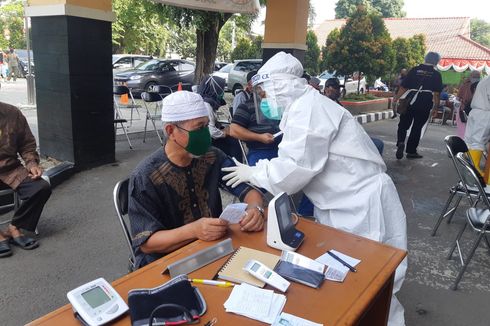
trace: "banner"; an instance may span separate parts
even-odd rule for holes
[[[200,10],[221,12],[234,13],[256,13],[260,10],[260,5],[258,0],[152,0],[152,1],[168,5],[187,8]]]

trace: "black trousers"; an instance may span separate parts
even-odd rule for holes
[[[240,145],[237,139],[234,138],[230,136],[228,136],[223,138],[213,139],[212,142],[213,146],[214,146],[220,149],[226,154],[229,156],[234,157],[240,162],[243,162],[243,157]]]
[[[397,145],[405,143],[406,135],[408,129],[412,126],[408,139],[406,149],[406,153],[416,153],[419,144],[421,133],[422,128],[427,121],[432,107],[426,108],[414,107],[410,107],[405,114],[400,114],[400,120],[398,125],[397,138]]]
[[[51,187],[49,183],[43,179],[33,180],[29,177],[20,183],[16,190],[18,195],[22,201],[18,209],[14,212],[14,216],[11,222],[12,225],[20,229],[24,229],[33,232],[36,228],[41,214],[45,204],[51,195]]]

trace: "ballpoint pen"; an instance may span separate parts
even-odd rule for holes
[[[346,262],[336,255],[330,251],[327,251],[328,254],[336,260],[338,261],[346,267],[352,272],[357,272],[356,268],[355,268]]]
[[[220,287],[231,287],[235,285],[234,283],[223,281],[218,281],[202,279],[190,279],[191,282],[201,284],[212,285]]]

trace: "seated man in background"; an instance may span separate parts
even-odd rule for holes
[[[261,159],[271,159],[278,156],[278,146],[283,136],[279,136],[274,138],[273,135],[279,132],[279,121],[266,119],[262,124],[257,121],[255,106],[253,98],[251,98],[243,104],[239,105],[233,116],[232,122],[230,128],[230,132],[231,136],[246,142],[248,150],[247,159],[249,165],[254,165]],[[249,74],[255,75],[258,71],[253,71]]]
[[[442,112],[443,117],[442,121],[442,125],[446,125],[447,124],[447,120],[448,118],[452,118],[453,112],[454,106],[453,108],[453,103],[449,101],[448,86],[445,84],[443,84],[443,88],[440,95],[440,103],[437,111],[435,109],[432,115],[432,119],[433,119],[437,118],[438,112]]]
[[[210,146],[211,140],[208,124],[208,111],[201,96],[193,92],[181,91],[167,96],[162,102],[162,121],[167,143],[140,163],[130,176],[128,210],[133,246],[136,256],[136,267],[141,267],[197,239],[209,241],[221,238],[226,234],[228,225],[226,221],[216,218],[222,213],[222,203],[218,187],[225,188],[249,205],[245,214],[240,223],[241,231],[261,231],[265,221],[262,194],[248,185],[234,189],[227,187],[221,179],[223,175],[220,168],[234,164],[221,150]]]
[[[243,104],[247,101],[251,99],[252,99],[252,93],[251,78],[255,75],[257,71],[252,71],[247,74],[246,78],[247,84],[245,89],[240,91],[236,94],[232,94],[234,95],[234,99],[232,105],[232,116],[234,115],[239,105]]]
[[[12,221],[4,233],[0,232],[0,257],[10,256],[12,253],[9,242],[26,250],[37,248],[39,244],[36,240],[23,234],[22,229],[34,232],[45,204],[51,195],[51,188],[48,182],[41,178],[43,170],[39,165],[39,156],[36,150],[36,141],[25,118],[19,109],[13,106],[0,102],[0,187],[9,187],[16,191],[23,203],[15,210]],[[25,167],[18,158],[19,154],[24,162]]]

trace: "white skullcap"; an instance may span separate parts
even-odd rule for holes
[[[303,74],[303,67],[300,61],[292,55],[281,51],[276,54],[269,59],[258,71],[256,75],[252,79],[252,85],[254,86],[265,81],[270,79],[274,77],[274,75],[278,77],[282,75],[282,77],[287,77],[289,74],[289,78],[294,77],[301,77]]]
[[[187,91],[179,91],[169,95],[163,99],[162,104],[161,120],[164,122],[173,122],[184,121],[202,117],[208,117],[208,111],[201,96],[199,94]]]

